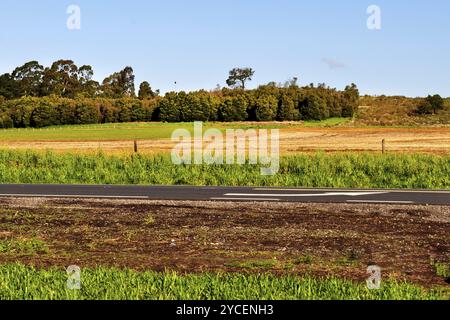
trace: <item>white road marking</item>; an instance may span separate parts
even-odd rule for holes
[[[149,197],[145,196],[113,196],[91,195],[54,195],[34,194],[0,194],[0,197],[29,197],[33,198],[37,197],[48,198],[96,198],[115,199],[149,199]]]
[[[372,192],[405,193],[411,193],[434,194],[450,194],[450,191],[438,190],[424,190],[392,189],[376,190],[358,189],[339,189],[339,192]],[[324,188],[326,189],[314,189],[302,188],[298,189],[294,188],[286,189],[288,188],[254,188],[253,191],[275,191],[298,192],[302,192],[306,191],[315,192],[327,192],[331,189]]]
[[[220,197],[216,197],[214,198],[210,198],[210,200],[231,200],[235,201],[236,200],[253,201],[281,201],[281,199],[263,198],[238,198]]]
[[[351,197],[371,195],[380,195],[389,193],[387,192],[325,192],[327,193],[317,194],[257,194],[235,193],[229,193],[224,195],[227,196],[240,196],[247,197],[245,196],[252,197],[316,197],[339,196],[351,196]]]
[[[392,204],[415,204],[415,202],[411,201],[391,201],[373,200],[348,200],[345,202],[352,203],[375,203]]]

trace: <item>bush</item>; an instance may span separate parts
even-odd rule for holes
[[[280,121],[295,121],[300,119],[300,115],[299,111],[296,107],[296,104],[293,98],[289,95],[288,94],[284,94],[281,98],[278,109],[277,116],[277,120]]]
[[[218,116],[218,110],[220,102],[217,98],[205,91],[199,91],[190,93],[186,96],[185,101],[181,106],[181,120],[185,122],[200,121],[213,121],[217,120]]]
[[[278,108],[278,99],[274,96],[266,95],[258,98],[256,102],[256,120],[259,121],[272,121],[276,120]]]
[[[0,97],[0,112],[1,126],[21,128],[58,125],[152,121],[175,122],[210,121],[270,121],[321,120],[331,117],[351,117],[357,109],[359,100],[359,93],[355,85],[349,86],[343,92],[321,86],[317,88],[312,86],[301,88],[294,85],[284,89],[272,83],[254,90],[231,89],[224,89],[220,91],[208,92],[203,90],[189,93],[181,92],[170,92],[163,97],[141,100],[134,98],[122,98],[118,99],[102,98],[81,98],[73,99],[50,96],[39,98],[25,97],[14,100],[6,100]],[[432,96],[433,105],[439,105],[439,100]]]
[[[13,126],[13,122],[11,118],[8,113],[4,113],[0,115],[0,128],[3,129],[12,128]]]
[[[48,126],[57,125],[61,124],[59,115],[57,111],[58,111],[52,103],[46,99],[42,99],[44,100],[39,101],[37,105],[33,110],[31,114],[30,125],[32,127],[40,128]]]
[[[436,95],[432,96],[430,95],[425,99],[424,99],[417,109],[417,113],[420,114],[436,114],[439,110],[443,110],[444,108],[444,100],[440,95]]]
[[[326,102],[323,98],[315,94],[310,94],[302,104],[301,108],[302,120],[323,120],[329,117],[329,111],[327,107]]]
[[[175,92],[171,92],[166,94],[164,98],[161,99],[160,104],[160,117],[161,121],[166,122],[181,122],[181,107],[180,107],[178,94]]]
[[[219,120],[226,122],[239,121],[243,121],[247,120],[248,116],[247,109],[249,105],[247,99],[244,95],[240,95],[235,97],[226,97],[222,102],[219,109]]]

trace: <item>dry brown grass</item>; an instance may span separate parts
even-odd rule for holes
[[[433,127],[423,128],[361,128],[339,127],[337,128],[286,128],[280,129],[282,154],[290,154],[302,152],[314,152],[318,151],[331,152],[349,151],[356,152],[372,152],[381,150],[381,141],[385,139],[388,152],[418,152],[442,154],[450,153],[450,127],[437,128]],[[101,150],[107,153],[127,153],[133,151],[133,140],[87,141],[19,141],[0,141],[0,148],[17,149],[52,150],[58,152],[74,152],[89,153]],[[175,144],[169,139],[155,139],[151,140],[140,140],[138,144],[140,152],[149,154],[170,152]]]
[[[445,108],[436,114],[430,115],[419,115],[415,112],[423,100],[420,98],[412,98],[389,96],[374,97],[366,96],[361,98],[360,104],[361,106],[356,117],[356,122],[358,125],[385,126],[429,126],[444,125],[448,126],[450,123],[450,99],[445,99]]]

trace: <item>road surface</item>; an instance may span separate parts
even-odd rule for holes
[[[326,203],[405,204],[438,205],[450,205],[450,191],[412,190],[393,190],[317,189],[287,188],[264,188],[242,187],[201,187],[179,186],[139,186],[95,185],[0,185],[0,197],[38,197],[61,198],[88,198],[111,199],[175,200],[227,201],[260,201],[283,202]]]

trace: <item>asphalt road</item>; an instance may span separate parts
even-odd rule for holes
[[[450,205],[450,191],[408,190],[381,190],[327,189],[274,188],[232,187],[201,187],[179,186],[139,186],[83,185],[0,185],[0,197],[38,197],[61,198],[88,198],[111,199],[139,199],[162,200],[195,200],[218,201],[260,201],[283,202],[326,203],[354,203],[403,204],[442,205]]]

